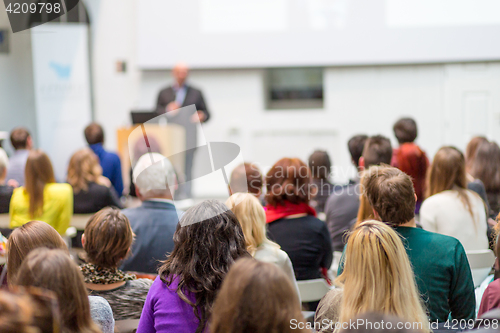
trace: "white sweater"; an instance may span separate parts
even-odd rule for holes
[[[424,229],[430,231],[454,237],[458,239],[462,244],[466,251],[483,250],[488,249],[487,226],[487,222],[484,202],[474,191],[466,190],[468,195],[474,217],[472,217],[467,208],[461,200],[456,190],[447,190],[434,195],[425,200],[422,205],[420,211],[420,221]]]
[[[300,295],[294,272],[292,263],[287,253],[280,249],[268,243],[263,243],[257,248],[255,253],[254,258],[260,261],[269,263],[273,263],[283,270],[290,279],[293,285],[297,292],[300,302]]]

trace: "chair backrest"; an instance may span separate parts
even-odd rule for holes
[[[0,214],[0,228],[10,228],[10,217],[8,213],[4,213],[6,214]]]
[[[470,251],[466,253],[472,273],[474,285],[476,287],[478,287],[490,273],[495,260],[495,255],[490,249],[486,250]]]
[[[316,279],[297,281],[298,289],[299,289],[300,297],[302,302],[311,302],[321,300],[322,297],[331,289],[323,278]]]
[[[87,222],[94,214],[74,214],[72,217],[71,222],[71,226],[75,227],[78,230],[84,230]]]
[[[115,325],[114,332],[119,333],[132,333],[136,332],[137,329],[139,324],[139,319],[126,319],[124,320],[119,320],[115,321]]]

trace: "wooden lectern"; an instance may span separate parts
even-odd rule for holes
[[[168,158],[176,170],[177,174],[184,174],[185,156],[184,152],[186,148],[185,140],[186,136],[184,127],[176,124],[160,125],[162,124],[148,124],[140,125],[124,128],[118,128],[117,133],[118,153],[120,157],[125,188],[128,189],[131,181],[130,176],[131,166],[144,154],[150,151],[159,153]],[[149,148],[146,143],[144,132],[146,133],[147,140]]]

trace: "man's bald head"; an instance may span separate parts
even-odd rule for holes
[[[172,71],[172,74],[175,79],[178,86],[182,86],[185,82],[189,73],[189,69],[186,63],[179,63],[174,66],[174,67]]]

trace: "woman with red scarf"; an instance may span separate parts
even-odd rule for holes
[[[268,225],[269,237],[281,246],[291,259],[297,280],[304,280],[322,278],[321,269],[327,270],[331,266],[333,256],[330,236],[326,224],[317,218],[315,210],[309,206],[309,200],[314,193],[310,193],[311,176],[308,166],[298,158],[284,158],[276,162],[266,175],[266,221]]]

